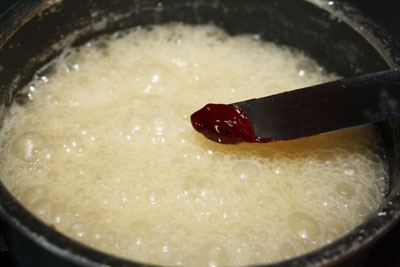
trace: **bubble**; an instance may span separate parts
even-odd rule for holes
[[[50,206],[52,202],[50,199],[44,198],[42,199],[36,200],[31,206],[31,210],[34,214],[39,215],[43,215],[48,211],[49,207]]]
[[[161,190],[156,192],[154,191],[152,191],[147,194],[147,198],[148,200],[151,204],[152,205],[156,205],[160,204],[162,195],[163,195],[163,192]]]
[[[354,188],[349,184],[344,182],[340,182],[336,187],[336,189],[337,193],[344,197],[348,199],[350,199],[354,196],[356,192]]]
[[[334,151],[335,155],[338,160],[347,160],[349,157],[349,152],[343,149],[335,149]]]
[[[199,201],[200,198],[207,199],[207,197],[210,193],[216,186],[214,181],[211,179],[206,177],[193,175],[189,175],[187,176],[186,176],[182,184],[182,188],[183,192],[181,192],[181,197],[186,197],[192,200]],[[220,189],[224,189],[222,184]]]
[[[58,97],[52,96],[50,99],[51,103],[56,106],[61,104],[59,103],[62,103],[62,99]]]
[[[132,114],[125,120],[123,124],[126,129],[127,129],[127,133],[137,134],[142,133],[144,133],[149,127],[150,129],[149,122],[149,118],[147,118],[147,116],[140,114]]]
[[[78,221],[70,225],[69,229],[69,233],[73,235],[74,237],[79,238],[83,238],[86,234],[86,229],[85,222]]]
[[[303,239],[304,240],[313,239],[317,237],[321,234],[321,230],[319,225],[315,219],[314,219],[309,215],[305,213],[301,212],[294,212],[289,216],[288,221],[289,227],[292,233],[299,238]]]
[[[327,244],[331,243],[339,237],[336,233],[331,231],[328,231],[323,234],[323,238]]]
[[[363,205],[358,206],[355,210],[355,214],[360,217],[364,217],[368,216],[371,212],[371,210],[367,207]]]
[[[296,255],[296,252],[293,246],[290,244],[286,242],[279,244],[279,252],[280,256],[284,259],[289,259]]]
[[[264,256],[265,252],[266,249],[262,246],[260,244],[254,243],[250,245],[251,253],[252,251],[251,259],[249,259],[249,263],[252,264],[254,264],[262,262],[262,257]]]
[[[46,139],[40,134],[36,132],[26,132],[26,133],[19,135],[13,143],[11,147],[11,153],[16,157],[27,162],[33,162],[39,159],[41,155],[46,144]]]
[[[325,164],[330,164],[336,160],[334,152],[330,151],[321,151],[317,153],[315,157],[317,157],[315,158]]]
[[[70,135],[69,135],[64,138],[64,142],[63,147],[65,152],[68,154],[74,155],[78,157],[82,157],[84,155],[85,147],[81,139],[78,135],[72,134]]]
[[[102,218],[102,214],[100,212],[94,211],[90,211],[86,213],[85,216],[87,218],[91,220],[101,220]],[[90,206],[90,203],[89,204]]]
[[[79,71],[79,66],[81,63],[83,59],[83,57],[80,57],[79,54],[73,53],[71,53],[66,59],[65,63],[68,71]]]
[[[55,202],[57,203],[53,203],[50,207],[50,210],[49,210],[51,218],[54,223],[59,223],[65,218],[67,209],[67,205],[63,202]]]
[[[57,172],[58,171],[52,170],[47,173],[47,177],[51,180],[57,180],[55,179],[59,178],[59,173]]]
[[[98,240],[106,236],[107,232],[107,229],[103,224],[95,222],[87,225],[86,230],[87,238],[94,240]]]
[[[81,205],[73,204],[74,205],[69,205],[67,209],[68,213],[69,213],[76,217],[80,217],[82,213],[82,207]]]
[[[148,88],[143,91],[147,94],[157,94],[164,95],[168,93],[167,89],[174,85],[174,81],[176,80],[175,76],[164,66],[156,64],[146,64],[141,66],[140,70],[137,71],[136,75],[141,78],[139,84],[144,88]]]
[[[201,160],[205,155],[205,154],[202,150],[197,148],[192,148],[190,147],[183,150],[183,158],[193,160]]]
[[[192,107],[190,106],[184,105],[180,105],[178,108],[178,112],[179,116],[183,119],[188,119],[190,116],[194,111]]]
[[[226,251],[223,247],[223,246],[217,243],[211,242],[207,243],[202,246],[199,252],[200,256],[203,260],[204,263],[201,265],[210,266],[226,266],[228,262],[228,256]]]
[[[332,231],[336,233],[337,236],[340,236],[344,234],[345,232],[345,228],[343,224],[338,222],[336,222],[331,224],[330,224],[328,228],[332,230]]]
[[[129,225],[130,232],[131,231],[134,233],[147,233],[151,232],[154,228],[154,225],[146,221],[140,220],[133,222]]]
[[[187,264],[188,262],[187,256],[182,254],[178,252],[174,252],[173,254],[172,252],[170,258],[174,260],[173,265],[178,266],[191,266]]]
[[[102,238],[96,239],[93,242],[93,243],[95,247],[107,252],[108,251],[113,248],[113,243],[109,238],[105,237],[100,237]]]
[[[269,205],[273,205],[276,199],[272,196],[267,196],[261,195],[256,199],[257,203],[257,207],[262,209],[266,209],[267,208],[271,206]]]
[[[274,171],[276,173],[274,174],[280,175],[278,174],[282,174],[283,170],[282,167],[278,166],[277,166]]]
[[[170,228],[172,232],[183,233],[187,234],[189,231],[188,227],[186,225],[182,224],[174,224],[170,226]]]
[[[356,173],[355,169],[349,168],[348,168],[344,170],[344,173],[347,175],[351,176],[355,174]]]
[[[302,71],[303,73],[304,74],[299,76],[303,76],[306,72],[314,73],[318,71],[319,67],[315,62],[307,60],[308,59],[304,59],[300,61],[296,64],[296,68],[298,68],[300,73]]]
[[[168,127],[168,123],[166,119],[164,117],[160,116],[156,116],[152,119],[153,123],[153,133],[156,135],[163,135],[166,131]]]
[[[232,168],[234,174],[242,179],[253,178],[257,177],[260,173],[260,171],[258,167],[251,163],[246,161],[242,161],[235,163]]]
[[[225,155],[221,153],[213,153],[212,157],[211,159],[213,163],[218,165],[223,164],[225,159]]]
[[[33,186],[25,190],[21,193],[20,199],[23,203],[30,204],[42,198],[49,196],[49,190],[46,186],[42,185],[35,185],[37,186]]]

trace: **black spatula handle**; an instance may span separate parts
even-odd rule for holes
[[[291,91],[271,96],[234,103],[233,105],[245,111],[256,136],[267,139],[280,140],[304,137],[326,132],[375,122],[400,116],[400,69],[393,69],[376,73],[336,81]]]

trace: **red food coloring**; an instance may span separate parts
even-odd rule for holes
[[[236,144],[242,142],[264,142],[264,143],[272,141],[271,139],[263,139],[256,136],[252,127],[245,113],[247,112],[231,104],[226,105],[224,104],[208,104],[201,109],[191,115],[191,120],[193,127],[207,138],[213,141],[224,144]]]

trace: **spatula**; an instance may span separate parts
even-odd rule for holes
[[[206,137],[217,142],[227,144],[234,144],[242,142],[258,142],[262,143],[306,137],[332,131],[376,122],[400,116],[400,68],[330,82],[269,96],[230,104],[208,104],[191,116],[192,126]]]

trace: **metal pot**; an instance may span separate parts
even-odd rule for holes
[[[111,1],[103,0],[74,1],[70,0],[33,0],[20,2],[0,18],[0,120],[4,117],[5,112],[13,101],[16,92],[31,79],[35,71],[59,54],[63,47],[67,45],[77,46],[98,35],[133,26],[178,21],[195,24],[214,23],[225,29],[232,34],[248,33],[257,34],[264,40],[270,40],[300,49],[331,71],[345,77],[397,67],[400,63],[400,45],[390,36],[372,21],[365,17],[357,10],[340,1],[309,0],[305,1],[281,0],[216,0],[212,1],[200,0],[115,0]],[[0,214],[8,247],[19,266],[102,266],[106,265],[131,266],[138,264],[96,251],[72,240],[57,232],[34,217],[0,183]],[[379,210],[364,223],[342,238],[320,249],[293,259],[267,266],[308,266],[331,265],[340,263],[344,265],[357,261],[356,254],[370,245],[396,224],[400,217],[400,120],[390,120],[375,125],[382,134],[390,180],[387,195]],[[78,29],[82,30],[72,38],[65,38]]]

